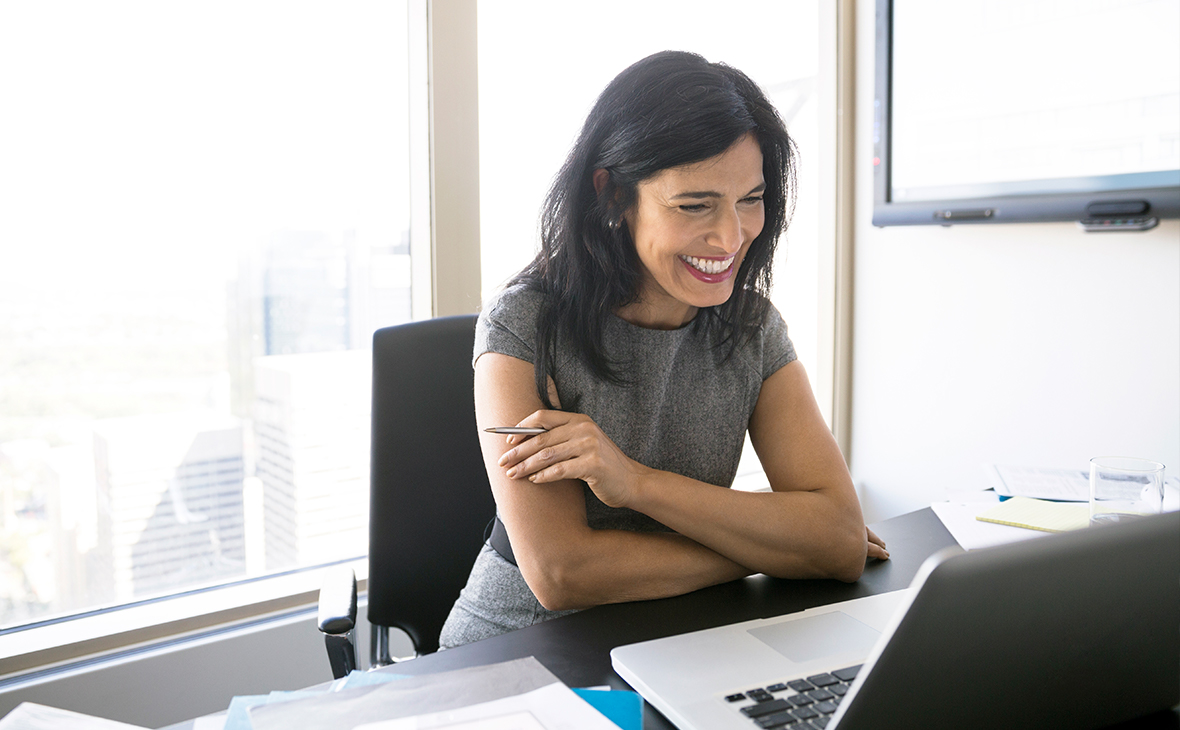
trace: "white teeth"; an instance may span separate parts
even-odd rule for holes
[[[708,274],[718,274],[728,269],[732,264],[734,257],[730,257],[725,259],[705,259],[689,256],[682,255],[680,258],[701,272]]]

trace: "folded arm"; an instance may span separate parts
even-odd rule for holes
[[[775,492],[749,493],[721,488],[669,472],[650,469],[626,457],[587,416],[543,410],[533,388],[533,365],[507,356],[488,352],[476,363],[476,405],[480,429],[496,425],[543,425],[550,432],[534,437],[482,435],[484,455],[495,498],[523,575],[542,604],[551,609],[576,608],[605,603],[671,596],[757,572],[784,577],[831,577],[855,581],[863,568],[866,552],[873,556],[851,481],[838,450],[818,412],[801,366],[789,365],[765,381],[750,426],[751,437]],[[673,534],[589,529],[586,520],[582,480],[608,505],[636,509],[677,531]]]
[[[866,529],[852,480],[836,442],[821,417],[802,364],[795,360],[772,374],[763,384],[749,427],[750,438],[772,489],[771,493],[722,490],[665,472],[638,482],[627,505],[652,516],[673,529],[757,571],[783,578],[834,578],[851,582],[860,577],[867,558],[888,558],[881,542]]]
[[[511,477],[500,463],[504,454],[528,438],[483,434],[484,427],[515,425],[542,408],[534,386],[533,365],[498,353],[486,353],[477,360],[475,374],[476,413],[485,462],[498,510],[508,532],[518,566],[539,601],[550,610],[582,608],[600,604],[673,596],[747,575],[752,571],[685,537],[673,534],[590,529],[587,522],[582,481],[575,479],[560,479],[536,484],[518,472]],[[551,389],[551,401],[557,402],[556,392]]]

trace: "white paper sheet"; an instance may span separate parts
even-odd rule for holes
[[[249,715],[254,730],[333,730],[406,717],[453,711],[527,693],[561,681],[532,657],[484,666],[470,667],[427,675],[417,675],[378,685],[363,686],[336,692],[324,692],[314,697],[276,704],[268,704],[249,708]]]
[[[22,702],[0,721],[0,730],[147,730],[140,726],[110,720],[29,702]]]
[[[1089,500],[1089,474],[1087,469],[1059,469],[992,464],[988,464],[986,468],[992,485],[997,493],[1006,496],[1019,496],[1060,501],[1076,501],[1085,502]],[[1180,480],[1173,476],[1165,476],[1163,511],[1174,511],[1180,508]]]
[[[932,509],[962,548],[969,550],[998,545],[1051,534],[1044,532],[975,520],[977,515],[995,506],[999,500],[997,496],[993,499],[974,501],[951,501],[931,504]]]
[[[423,730],[430,729],[467,730],[475,728],[495,730],[618,730],[617,726],[565,686],[558,682],[526,693],[453,710],[359,725],[353,730]]]

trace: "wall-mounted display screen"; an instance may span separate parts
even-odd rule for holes
[[[875,225],[1078,220],[1097,226],[1146,228],[1162,217],[1180,216],[1180,0],[1092,0],[1084,3],[1049,0],[990,0],[986,3],[949,3],[942,0],[878,0],[874,143]]]

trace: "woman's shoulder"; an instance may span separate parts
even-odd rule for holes
[[[544,300],[543,294],[535,289],[523,284],[515,284],[498,291],[484,303],[477,321],[475,359],[484,352],[492,351],[531,361],[535,345],[537,318]]]
[[[787,325],[782,315],[774,303],[759,292],[756,296],[762,302],[762,316],[759,328],[764,338],[769,337],[780,339],[786,336]]]
[[[746,342],[760,343],[767,339],[778,340],[786,336],[786,323],[780,312],[772,301],[760,292],[751,291],[746,294],[750,298],[738,313],[736,328],[747,336],[740,339]],[[711,336],[722,341],[726,340],[725,328],[720,325],[721,312],[714,311],[711,325],[708,329]]]
[[[754,310],[760,313],[755,321],[739,338],[735,353],[764,379],[783,366],[797,358],[794,346],[788,334],[788,327],[782,315],[772,301],[759,293],[751,292],[751,295],[757,297],[759,306]]]
[[[536,319],[544,300],[544,295],[539,291],[525,284],[513,284],[498,291],[485,301],[479,316],[479,322],[507,327],[515,331],[524,326],[531,330],[535,328]]]

